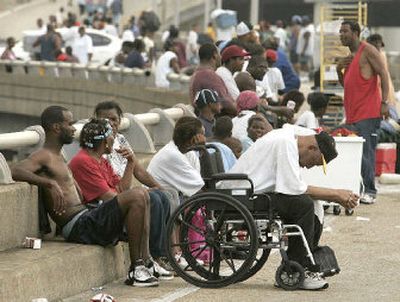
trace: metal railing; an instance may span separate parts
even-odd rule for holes
[[[175,121],[181,117],[187,115],[194,116],[192,107],[184,104],[177,104],[175,107],[162,110],[158,108],[153,109],[149,112],[135,115],[126,112],[120,123],[120,131],[126,138],[133,148],[135,152],[154,154],[158,148],[169,142],[172,138]],[[0,150],[15,150],[22,154],[30,153],[43,145],[45,138],[45,132],[41,126],[31,126],[24,131],[0,134]],[[78,142],[80,133],[84,125],[87,120],[82,120],[73,125],[76,129],[74,142],[69,145],[65,145],[63,149],[66,159],[70,160],[79,149],[79,144]],[[0,183],[8,183],[10,173],[4,158],[0,152]]]
[[[0,74],[6,74],[4,73],[23,75],[58,78],[72,78],[122,84],[130,84],[151,87],[155,87],[155,79],[154,75],[150,69],[129,68],[125,67],[90,65],[84,65],[76,63],[37,61],[22,61],[0,60]],[[170,90],[181,91],[187,92],[189,88],[190,77],[184,74],[169,73],[167,77],[170,82]]]

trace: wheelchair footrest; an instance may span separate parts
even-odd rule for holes
[[[319,271],[323,274],[324,277],[327,277],[332,276],[339,273],[340,269],[334,252],[330,247],[326,246],[320,246],[322,247],[317,247],[313,253],[313,256],[316,263],[319,267]]]

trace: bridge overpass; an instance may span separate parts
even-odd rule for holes
[[[184,80],[185,86],[177,90],[161,89],[154,87],[154,77],[149,73],[139,70],[134,70],[127,68],[91,67],[74,64],[61,64],[38,62],[2,62],[0,64],[0,116],[4,117],[0,121],[0,132],[11,132],[35,124],[44,108],[50,105],[58,105],[63,106],[71,110],[77,119],[87,118],[91,116],[97,103],[108,99],[112,99],[120,103],[124,111],[134,114],[146,112],[154,108],[169,108],[178,103],[189,104],[188,89],[188,77]],[[12,66],[13,73],[6,72],[5,65]]]

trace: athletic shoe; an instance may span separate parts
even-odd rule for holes
[[[363,194],[360,199],[360,203],[365,204],[374,204],[376,202],[376,198],[374,196],[367,194]]]
[[[159,257],[157,263],[161,266],[166,270],[170,272],[174,272],[174,270],[170,263],[169,262],[167,257]]]
[[[128,273],[127,279],[125,280],[125,284],[137,287],[155,287],[159,285],[158,279],[155,277],[153,275],[145,266],[143,261],[136,261],[136,263],[134,269],[130,269]]]
[[[329,287],[329,285],[326,281],[322,276],[321,273],[312,272],[310,271],[306,271],[305,274],[305,278],[303,284],[298,288],[305,290],[316,290],[325,289]]]
[[[152,259],[148,262],[150,263],[146,266],[152,275],[160,280],[172,280],[174,277],[173,272],[167,270],[162,267],[159,263]]]
[[[180,254],[176,254],[175,257],[177,263],[180,267],[181,269],[186,270],[190,270],[191,268],[188,263],[186,259]],[[204,266],[204,261],[200,259],[196,259],[197,263],[202,266]]]

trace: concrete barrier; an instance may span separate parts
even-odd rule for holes
[[[23,241],[26,236],[39,236],[38,217],[38,201],[37,188],[26,183],[13,183],[15,184],[0,185],[0,251],[2,251],[16,247],[21,247]]]
[[[106,284],[122,277],[126,276],[130,261],[127,244],[123,243],[105,248],[99,246],[74,244],[64,242],[44,241],[40,250],[26,249],[17,249],[0,252],[0,301],[30,301],[36,298],[46,298],[50,301],[56,301],[60,299],[75,295],[83,291]]]
[[[70,70],[74,76],[73,78],[59,78],[43,76],[43,77],[30,74],[19,74],[0,73],[0,101],[2,105],[0,110],[5,113],[19,114],[39,117],[42,111],[49,105],[58,105],[66,107],[71,110],[77,119],[82,119],[91,116],[96,105],[102,100],[112,99],[120,103],[125,112],[129,112],[134,114],[148,111],[154,108],[168,108],[173,106],[177,103],[184,103],[188,104],[188,92],[183,93],[176,91],[169,91],[149,87],[130,84],[111,83],[99,81],[82,80],[83,73],[87,70],[81,66],[72,66]],[[128,76],[134,81],[134,72]],[[77,72],[82,74],[78,77]],[[124,79],[127,78],[124,72]]]

